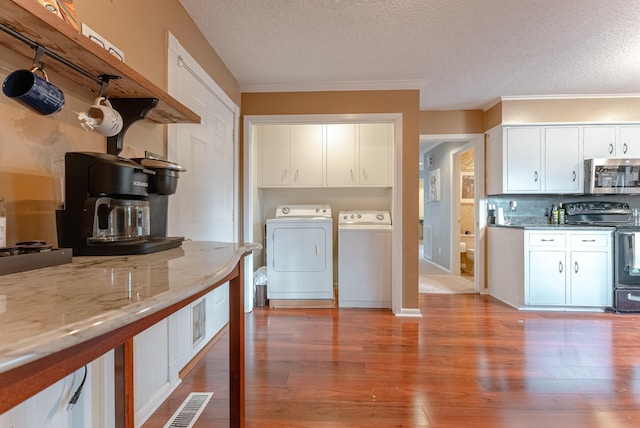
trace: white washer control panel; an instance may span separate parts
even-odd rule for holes
[[[391,217],[389,211],[341,211],[338,218],[339,224],[346,225],[353,224],[372,225],[376,224],[383,225],[391,225]]]

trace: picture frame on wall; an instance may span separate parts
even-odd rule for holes
[[[475,178],[473,172],[460,172],[460,202],[464,204],[470,204],[474,203],[475,189],[474,191],[475,183]]]
[[[440,201],[441,197],[441,186],[440,171],[440,167],[430,172],[429,179],[429,202],[436,202]]]

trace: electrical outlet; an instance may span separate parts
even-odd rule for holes
[[[517,201],[513,200],[511,200],[509,206],[510,206],[510,210],[512,211],[516,211],[517,205]]]
[[[438,254],[441,255],[441,248],[438,248]]]

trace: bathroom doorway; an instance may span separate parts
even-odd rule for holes
[[[421,179],[420,212],[419,289],[420,293],[474,293],[484,289],[484,271],[481,260],[483,257],[482,246],[485,225],[479,212],[485,197],[483,192],[484,160],[484,135],[441,135],[442,139],[435,139],[439,136],[420,136]],[[437,184],[434,197],[431,187],[434,176]]]
[[[475,258],[475,158],[475,150],[472,144],[461,147],[461,151],[453,152],[454,160],[454,173],[457,180],[457,203],[458,207],[457,218],[458,229],[453,232],[453,236],[457,231],[459,238],[460,260],[458,273],[462,276],[473,280],[474,276]]]

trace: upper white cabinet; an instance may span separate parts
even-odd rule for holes
[[[576,193],[582,188],[580,145],[580,133],[578,127],[563,127],[519,126],[496,128],[487,134],[487,194]]]
[[[391,153],[393,137],[393,125],[386,123],[370,123],[359,125],[359,166],[358,171],[359,173],[358,184],[366,186],[390,186],[391,165],[392,159]]]
[[[544,130],[544,188],[546,192],[563,193],[574,193],[579,192],[582,187],[582,182],[580,148],[579,127],[546,127]]]
[[[356,186],[387,187],[391,185],[393,134],[393,125],[389,123],[375,123],[357,124],[349,124],[301,125],[263,125],[258,127],[258,135],[260,151],[260,187],[352,187]]]
[[[507,167],[506,182],[506,187],[508,192],[539,192],[542,188],[542,176],[541,170],[542,166],[541,133],[541,128],[505,128],[504,147]]]
[[[339,186],[352,186],[356,185],[356,124],[330,124],[326,125],[327,133],[326,147],[327,159],[327,178],[326,183],[328,187]]]
[[[619,130],[620,132],[619,145],[618,143],[619,151],[615,154],[619,157],[624,157],[635,158],[640,157],[640,126],[620,126]]]
[[[321,186],[323,182],[323,125],[291,125],[291,169],[292,175],[291,184],[295,186],[308,187],[314,187]]]
[[[596,158],[601,158],[622,157],[635,158],[640,157],[640,126],[634,125],[612,125],[606,126],[587,126],[583,127],[583,159]]]
[[[261,143],[261,181],[264,186],[288,186],[291,182],[291,127],[288,125],[264,125],[259,128]]]

